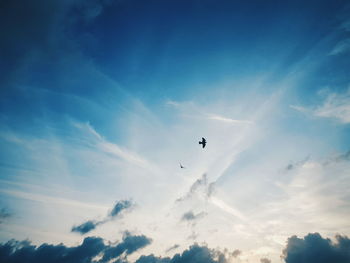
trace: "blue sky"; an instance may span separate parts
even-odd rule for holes
[[[215,1],[209,0],[163,1],[119,0],[5,1],[0,4],[0,93],[0,212],[0,242],[29,239],[33,244],[62,244],[78,249],[83,240],[98,244],[104,256],[123,246],[124,259],[118,254],[115,258],[132,262],[144,255],[169,257],[187,250],[189,254],[198,249],[206,255],[208,248],[221,250],[228,262],[293,262],[293,242],[311,242],[318,239],[325,240],[330,250],[344,239],[335,238],[336,234],[350,236],[350,196],[349,154],[350,136],[350,7],[348,1]],[[102,239],[106,242],[121,240],[117,248],[101,245]],[[208,139],[208,146],[203,150],[198,143],[202,136]],[[87,232],[74,231],[80,226],[88,227]]]

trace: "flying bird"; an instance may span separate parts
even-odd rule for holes
[[[202,141],[199,141],[199,144],[202,144],[202,148],[205,148],[206,144],[206,139],[202,137]]]
[[[183,169],[186,167],[182,166],[181,162],[180,164],[180,168]]]

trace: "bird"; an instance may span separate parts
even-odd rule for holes
[[[183,167],[181,163],[178,164],[180,164],[180,168],[182,169],[186,168],[184,166]]]
[[[206,139],[202,137],[202,141],[199,141],[199,144],[202,144],[202,148],[205,148],[206,144]]]

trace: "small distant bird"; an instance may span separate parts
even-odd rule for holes
[[[202,141],[199,141],[199,144],[202,144],[202,148],[205,148],[206,144],[206,139],[202,137]]]
[[[180,164],[180,168],[183,169],[186,167],[182,166],[181,162]]]

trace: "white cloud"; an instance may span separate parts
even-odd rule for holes
[[[253,122],[248,120],[239,120],[233,119],[226,117],[218,115],[213,114],[209,114],[208,117],[211,120],[215,120],[220,121],[231,124],[238,124],[236,125],[243,124],[253,124]]]
[[[330,53],[330,55],[337,55],[350,51],[350,39],[345,39],[343,40],[336,44],[336,45],[332,50]]]
[[[300,106],[294,105],[290,105],[290,108],[294,109],[301,112],[305,113],[309,111],[307,108]]]
[[[330,55],[339,55],[350,51],[350,40],[349,36],[350,28],[350,20],[347,16],[347,18],[343,20],[338,29],[341,33],[342,35],[346,35],[337,43],[336,43],[334,47],[329,54]]]
[[[0,193],[1,193],[19,198],[25,199],[27,200],[39,202],[52,205],[68,206],[81,209],[81,208],[86,209],[94,210],[99,212],[104,211],[105,211],[110,207],[100,204],[96,204],[85,202],[54,196],[45,195],[23,191],[4,189],[0,189]]]
[[[227,213],[228,213],[242,220],[246,220],[246,217],[240,211],[233,207],[228,205],[224,201],[219,199],[215,197],[212,197],[209,199],[211,203],[218,207]]]
[[[169,106],[171,106],[180,111],[185,117],[201,119],[205,119],[223,122],[224,123],[236,125],[247,125],[254,124],[254,122],[249,120],[239,119],[234,119],[223,115],[223,114],[212,113],[210,112],[214,109],[210,109],[211,107],[205,108],[207,107],[200,106],[191,101],[181,102],[171,100],[167,100],[165,104]]]
[[[337,119],[343,123],[350,123],[350,93],[349,91],[344,94],[332,94],[328,96],[328,97],[322,106],[317,108],[314,112],[315,116],[322,117],[334,118]]]
[[[56,212],[58,208],[63,206],[75,208],[80,204],[74,201],[90,204],[111,202],[123,198],[132,198],[139,206],[127,219],[116,224],[108,222],[93,233],[112,241],[123,230],[137,231],[152,238],[154,242],[142,252],[146,254],[161,254],[176,242],[183,248],[193,243],[186,238],[194,232],[198,242],[207,242],[210,247],[223,247],[238,248],[243,251],[242,259],[259,259],[260,254],[280,252],[288,235],[305,232],[310,226],[310,212],[319,217],[314,226],[324,231],[332,227],[326,220],[338,220],[342,230],[346,228],[346,223],[335,217],[341,215],[339,196],[335,192],[328,198],[322,199],[323,189],[329,189],[323,183],[332,181],[317,177],[324,166],[308,161],[294,164],[295,168],[285,174],[278,174],[279,169],[286,166],[293,156],[308,156],[310,148],[297,139],[282,135],[280,139],[275,134],[271,115],[279,104],[280,95],[274,95],[258,104],[249,106],[247,114],[244,106],[249,103],[233,103],[235,108],[221,106],[205,104],[201,106],[193,102],[168,102],[176,111],[169,113],[173,122],[162,125],[163,116],[158,116],[142,105],[137,105],[129,111],[121,128],[127,130],[127,137],[117,142],[109,139],[88,123],[71,122],[75,128],[69,139],[49,135],[47,140],[36,141],[13,134],[15,139],[8,138],[12,142],[28,148],[26,152],[35,159],[38,173],[47,175],[48,180],[65,178],[57,189],[64,185],[81,190],[83,194],[68,195],[63,191],[44,202],[46,196],[51,196],[40,191],[21,191],[17,188],[5,189],[2,193],[12,197],[35,201],[43,212],[53,214],[58,220],[63,222],[61,215]],[[197,194],[180,204],[173,201],[184,194],[205,171],[208,176],[208,182],[215,182],[216,190],[210,196]],[[71,225],[106,213],[91,214],[80,210],[73,215],[72,208],[66,216],[71,224],[65,226],[68,240]],[[183,213],[190,210],[208,213],[194,227],[179,223]],[[343,174],[335,180],[335,184],[342,179],[345,187],[347,180],[343,170],[347,167],[343,161],[327,172]],[[326,204],[330,211],[333,200],[336,208],[333,216],[321,209],[318,203]],[[198,141],[203,135],[209,142],[205,150],[198,146]],[[41,208],[48,203],[54,207],[48,212]],[[44,217],[45,221],[52,228],[52,219]],[[179,169],[179,161],[187,168]],[[310,111],[301,107],[295,107],[301,111]],[[309,186],[318,187],[309,191]],[[21,211],[27,216],[28,211]]]
[[[86,131],[88,133],[95,137],[96,141],[96,147],[104,153],[111,154],[128,162],[131,164],[139,166],[139,167],[147,169],[151,171],[155,172],[159,169],[155,165],[151,163],[143,157],[138,154],[133,152],[114,143],[108,141],[101,135],[88,123],[83,123],[73,122],[74,126]]]
[[[296,110],[304,113],[308,113],[316,117],[329,118],[336,119],[342,123],[350,123],[350,90],[344,93],[335,93],[329,94],[325,100],[322,105],[314,108],[308,108],[300,106],[292,105],[290,107]]]

